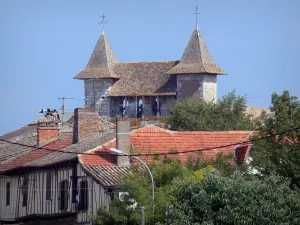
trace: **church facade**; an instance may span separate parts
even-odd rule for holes
[[[84,80],[85,100],[85,108],[98,108],[100,116],[107,117],[118,117],[125,116],[129,117],[156,116],[166,116],[172,113],[177,102],[189,98],[193,98],[202,101],[208,101],[215,102],[217,97],[217,75],[225,75],[225,71],[215,64],[211,56],[198,27],[193,32],[189,41],[180,60],[174,61],[150,62],[134,62],[124,63],[118,61],[109,43],[107,36],[102,32],[86,67],[78,74],[73,78]]]

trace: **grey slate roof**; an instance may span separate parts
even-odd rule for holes
[[[113,69],[114,65],[118,62],[115,56],[107,38],[105,34],[103,33],[99,38],[97,42],[93,52],[87,65],[86,68],[74,77],[75,79],[96,78],[120,78],[114,73]]]
[[[173,77],[166,74],[167,71],[176,65],[177,61],[166,61],[164,62],[149,62],[127,63],[120,63],[116,65],[114,70],[121,78],[114,84],[108,94],[108,96],[145,96],[168,95],[176,95],[176,79]]]
[[[1,141],[0,142],[0,164],[4,164],[16,158],[24,155],[34,150],[34,148],[26,147],[8,143]],[[27,145],[33,146],[37,144],[37,138],[35,134],[34,136],[30,136],[22,138],[21,139],[12,141],[12,142],[19,143]]]
[[[124,183],[125,179],[130,177],[133,173],[133,169],[130,167],[107,166],[100,166],[84,165],[83,163],[82,167],[85,171],[95,179],[103,186],[107,188],[109,187],[113,187],[124,186]]]
[[[171,69],[166,73],[171,74],[226,74],[225,71],[215,64],[210,54],[207,46],[201,34],[199,29],[197,28],[193,33],[186,48],[180,61],[174,68]]]
[[[32,161],[24,165],[26,167],[42,167],[44,166],[71,160],[73,160],[77,159],[77,154],[83,153],[94,148],[103,144],[115,138],[115,129],[109,129],[111,130],[106,130],[99,134],[99,133],[90,138],[69,146],[63,149],[64,152],[69,152],[71,153],[54,152],[45,156],[34,161]]]

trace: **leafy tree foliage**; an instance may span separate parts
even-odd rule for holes
[[[240,96],[235,94],[235,91],[233,91],[222,97],[217,103],[206,102],[202,102],[195,100],[190,99],[177,104],[173,113],[170,117],[168,123],[171,128],[175,130],[206,130],[210,131],[217,130],[251,130],[255,128],[255,123],[251,120],[250,116],[246,115],[246,102],[245,97]]]
[[[289,177],[291,180],[291,188],[300,188],[300,130],[295,130],[297,131],[290,132],[256,142],[254,143],[253,160],[253,165],[264,175],[268,175],[271,173],[275,172],[285,177]],[[284,91],[282,95],[279,95],[275,93],[272,96],[272,105],[270,108],[274,115],[264,120],[260,127],[258,136],[273,135],[280,132],[294,128],[300,127],[300,103],[295,96],[290,96],[289,91]]]
[[[161,159],[155,159],[151,165],[151,170],[154,177],[155,187],[155,193],[154,212],[153,212],[152,189],[148,172],[144,170],[134,170],[138,171],[126,182],[128,195],[124,202],[121,202],[117,199],[110,204],[110,209],[109,213],[105,212],[99,212],[94,221],[96,224],[103,225],[113,225],[111,224],[122,225],[128,224],[135,225],[140,224],[140,207],[142,204],[145,208],[145,212],[147,224],[165,223],[166,219],[166,212],[171,204],[175,200],[170,191],[176,181],[181,180],[197,181],[205,179],[207,173],[214,171],[223,174],[233,174],[235,170],[235,166],[232,163],[232,156],[226,156],[218,155],[217,160],[205,160],[200,153],[199,156],[191,158],[188,166],[183,165],[179,160],[167,158]]]
[[[180,225],[184,224],[189,225],[212,225],[216,224],[237,225],[251,225],[256,224],[281,225],[287,225],[300,224],[300,197],[298,192],[292,191],[289,187],[289,181],[282,177],[271,176],[263,180],[256,178],[248,180],[239,174],[228,177],[223,177],[216,174],[210,176],[203,181],[190,182],[182,181],[173,186],[172,193],[174,197],[173,207],[171,216],[168,220],[167,224]]]

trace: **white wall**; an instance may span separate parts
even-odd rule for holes
[[[217,100],[217,75],[206,75],[204,76],[203,85],[203,100],[209,102],[216,102]]]

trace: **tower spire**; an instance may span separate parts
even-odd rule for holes
[[[196,12],[194,14],[196,17],[196,30],[198,30],[198,16],[200,13],[198,11],[198,7],[196,4]]]
[[[104,27],[106,23],[107,25],[107,20],[105,20],[106,16],[104,14],[104,12],[102,16],[101,15],[102,20],[98,23],[102,25],[102,35],[104,35]]]

